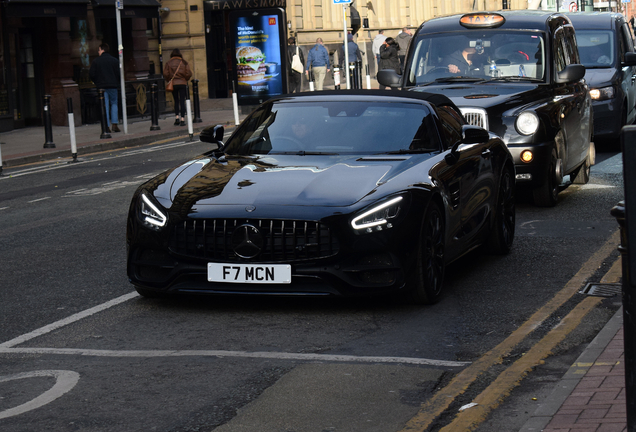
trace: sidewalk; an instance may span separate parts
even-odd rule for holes
[[[555,387],[549,398],[541,404],[519,432],[627,432],[626,417],[625,375],[624,369],[623,312],[622,307],[598,334]]]
[[[75,126],[75,132],[78,158],[90,153],[137,146],[167,139],[182,137],[188,139],[188,126],[174,126],[174,116],[170,114],[160,117],[158,123],[160,130],[150,132],[151,120],[149,116],[142,119],[129,121],[127,135],[123,131],[123,123],[118,124],[122,132],[117,133],[111,132],[111,138],[100,139],[101,131],[101,123]],[[6,132],[0,133],[0,167],[5,168],[51,160],[72,158],[69,126],[52,126],[54,148],[44,148],[45,138],[45,132],[44,127],[29,127]],[[226,99],[202,99],[200,102],[202,123],[193,123],[193,131],[195,136],[204,128],[212,125],[221,124],[227,129],[235,128],[235,121],[232,98]],[[239,122],[247,116],[239,113]]]

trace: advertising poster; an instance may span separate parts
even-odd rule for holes
[[[233,65],[234,77],[239,104],[243,105],[252,104],[258,104],[275,95],[286,93],[285,64],[284,50],[287,46],[282,29],[282,11],[275,9],[256,11],[241,11],[232,13],[230,19],[230,31],[234,40],[235,56]]]

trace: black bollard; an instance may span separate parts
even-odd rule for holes
[[[45,131],[45,142],[43,146],[45,148],[55,148],[56,146],[53,141],[52,126],[50,108],[50,103],[51,95],[44,95],[43,115],[43,119]]]
[[[101,118],[100,117],[102,131],[99,139],[106,139],[111,138],[110,130],[108,128],[107,123],[106,110],[104,93],[104,89],[99,89],[99,98]]]
[[[204,121],[201,119],[200,110],[199,92],[198,87],[199,80],[197,79],[192,80],[193,96],[193,106],[194,112],[193,117],[194,115],[193,123],[199,123]]]
[[[160,130],[161,129],[158,123],[158,102],[157,98],[158,92],[158,86],[156,83],[152,83],[151,86],[150,98],[151,106],[151,124],[150,131]]]

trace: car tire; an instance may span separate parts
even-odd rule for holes
[[[590,165],[589,158],[587,158],[582,166],[578,168],[573,178],[574,178],[573,183],[576,184],[585,184],[589,183],[591,166]]]
[[[514,241],[516,212],[515,201],[515,187],[514,185],[515,179],[510,169],[505,169],[501,177],[494,217],[494,224],[487,245],[488,252],[495,254],[507,254],[510,250]]]
[[[540,207],[552,207],[556,205],[558,198],[559,188],[559,184],[557,184],[555,171],[557,162],[557,157],[556,150],[553,149],[548,170],[548,174],[546,180],[540,187],[533,189],[533,196],[534,204]]]
[[[444,217],[438,204],[432,201],[428,206],[421,227],[417,251],[417,258],[415,272],[411,285],[410,293],[411,301],[416,304],[435,304],[439,299],[441,294],[445,272],[445,224]]]

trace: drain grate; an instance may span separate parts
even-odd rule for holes
[[[608,283],[588,283],[583,290],[578,293],[583,294],[590,296],[609,297],[621,294],[622,290],[622,284]]]

